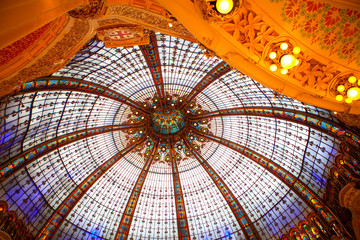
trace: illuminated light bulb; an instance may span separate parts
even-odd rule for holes
[[[271,72],[272,71],[276,71],[277,70],[277,66],[274,64],[273,63],[270,67]]]
[[[288,69],[290,69],[294,67],[296,63],[296,58],[292,55],[285,55],[282,57],[281,58],[280,62],[282,67]]]
[[[360,88],[354,87],[350,88],[347,92],[347,95],[349,99],[354,100],[359,100],[360,98]]]
[[[293,52],[295,54],[299,54],[301,50],[300,51],[300,47],[294,47]]]
[[[345,102],[349,104],[352,103],[353,100],[349,98],[347,98],[346,97]]]
[[[233,7],[233,1],[231,0],[217,0],[216,3],[216,8],[219,13],[223,14],[227,14],[232,11]]]
[[[345,86],[343,85],[339,85],[337,88],[337,89],[339,92],[343,92],[345,90]]]
[[[300,61],[297,59],[296,58],[295,65],[295,66],[299,65]]]
[[[342,101],[343,100],[343,96],[341,95],[337,95],[335,99],[338,101]]]
[[[172,23],[168,23],[168,25],[170,28],[174,26],[173,25]]]
[[[282,69],[281,70],[281,74],[283,74],[284,75],[288,73],[288,69],[284,68]]]
[[[357,84],[360,86],[360,79]]]
[[[336,116],[337,112],[336,111],[333,112]]]
[[[271,52],[269,55],[270,60],[271,59],[275,59],[277,55],[275,52]]]
[[[288,48],[288,44],[284,42],[284,43],[281,44],[280,47],[282,50],[286,50]]]
[[[355,83],[356,81],[356,77],[354,76],[352,76],[348,78],[349,83]]]

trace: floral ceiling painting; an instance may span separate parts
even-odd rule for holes
[[[338,62],[341,61],[345,64],[349,64],[357,69],[360,65],[360,12],[350,9],[342,9],[334,6],[330,3],[325,3],[318,0],[270,0],[272,6],[281,11],[280,15],[282,19],[282,24],[286,30],[300,38],[303,44],[309,44],[309,47],[321,51],[325,57],[338,58]]]

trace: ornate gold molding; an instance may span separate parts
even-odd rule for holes
[[[219,27],[232,36],[232,38],[248,51],[250,57],[258,64],[268,69],[265,61],[267,56],[264,56],[265,50],[274,38],[279,37],[286,38],[286,36],[281,36],[274,28],[264,21],[262,16],[254,11],[243,5],[233,18],[223,23],[216,23]],[[326,63],[323,61],[316,58],[309,50],[305,49],[299,65],[290,71],[288,75],[283,76],[279,74],[275,74],[284,81],[288,81],[292,83],[297,83],[298,86],[314,93],[317,97],[321,98],[325,97],[335,102],[335,97],[330,96],[330,84],[334,78],[340,75],[345,71],[350,71],[332,61]],[[353,105],[360,105],[354,102]],[[359,72],[353,72],[353,75]]]
[[[168,16],[164,16],[140,9],[125,5],[111,5],[107,8],[106,16],[113,18],[115,17],[130,23],[137,24],[145,28],[151,29],[151,30],[164,32],[164,33],[178,37],[193,41],[195,41],[195,39],[190,32],[186,29],[174,18],[169,15]]]
[[[63,31],[68,22],[68,15],[64,15],[51,22],[47,24],[30,34],[10,45],[5,48],[0,50],[0,55],[5,55],[0,61],[0,79],[5,79],[12,75],[14,72],[18,71],[22,68],[27,65],[40,54],[42,53],[47,46],[51,45],[61,31]]]
[[[210,4],[210,1],[204,0],[194,0],[194,5],[197,12],[201,15],[203,19],[210,22],[210,23],[221,22],[232,18],[238,10],[241,5],[243,4],[243,0],[237,0],[233,1],[234,5],[233,9],[228,13],[226,14],[222,14],[218,12],[218,11],[214,9],[214,5]]]
[[[127,24],[128,25],[117,25],[105,27],[97,29],[97,35],[100,40],[104,41],[106,48],[119,47],[128,47],[138,45],[144,45],[149,44],[149,35],[150,31],[141,27],[135,25],[131,25]]]
[[[352,215],[352,223],[355,234],[357,239],[360,239],[360,190],[356,188],[356,184],[353,182],[351,182],[348,184],[341,190],[339,195],[340,205],[347,208],[351,211]]]
[[[0,96],[4,95],[14,90],[21,84],[29,80],[39,77],[48,75],[62,68],[73,56],[81,47],[84,44],[88,41],[91,36],[91,24],[86,20],[70,18],[66,28],[63,32],[59,34],[59,40],[53,45],[49,47],[47,52],[37,59],[34,60],[32,65],[24,68],[11,78],[3,80],[0,84],[0,90],[1,88]]]
[[[103,10],[104,2],[103,0],[89,0],[89,4],[83,7],[80,7],[75,9],[68,12],[69,15],[74,18],[87,19],[92,19],[96,18],[100,16]]]

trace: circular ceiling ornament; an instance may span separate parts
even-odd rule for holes
[[[176,133],[182,129],[185,125],[186,120],[182,111],[169,107],[165,107],[163,108],[159,108],[153,112],[150,116],[150,124],[153,129],[157,132],[161,133],[162,134],[172,134]]]
[[[139,141],[144,134],[148,139],[136,148],[140,155],[144,157],[155,156],[151,164],[163,164],[170,165],[172,156],[179,165],[181,161],[187,160],[191,156],[191,152],[187,148],[184,143],[184,139],[188,139],[191,149],[199,152],[205,145],[207,141],[205,138],[193,133],[193,129],[205,133],[211,133],[210,128],[210,119],[193,119],[189,120],[188,117],[204,113],[201,105],[197,104],[198,100],[194,99],[190,102],[184,103],[185,99],[175,95],[171,95],[167,93],[164,97],[154,96],[143,102],[138,102],[139,105],[144,107],[143,111],[131,108],[129,113],[121,123],[134,125],[144,122],[144,126],[140,128],[130,128],[127,132],[128,145]],[[152,154],[152,149],[156,144],[160,145]]]
[[[75,56],[74,60],[58,72],[45,78],[32,80],[2,104],[1,113],[6,115],[1,122],[3,147],[0,157],[6,179],[1,187],[2,196],[10,201],[14,210],[25,216],[31,229],[39,239],[177,239],[218,239],[231,237],[235,239],[278,239],[314,209],[319,217],[328,214],[320,201],[330,169],[337,151],[338,141],[332,134],[332,129],[340,129],[336,134],[342,134],[342,129],[333,127],[331,113],[275,93],[248,77],[230,68],[228,64],[215,56],[205,59],[201,48],[195,43],[161,34],[154,34],[149,45],[130,48],[105,48],[103,42],[97,40]]]

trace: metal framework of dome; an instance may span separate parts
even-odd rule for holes
[[[268,239],[279,238],[313,211],[324,221],[334,219],[333,213],[321,201],[329,171],[339,147],[341,125],[329,111],[307,105],[276,93],[230,67],[227,63],[216,57],[206,59],[196,43],[161,34],[152,34],[149,45],[130,48],[105,48],[104,43],[95,39],[79,52],[67,66],[52,75],[27,82],[1,101],[0,197],[24,219],[37,239],[118,239]]]

